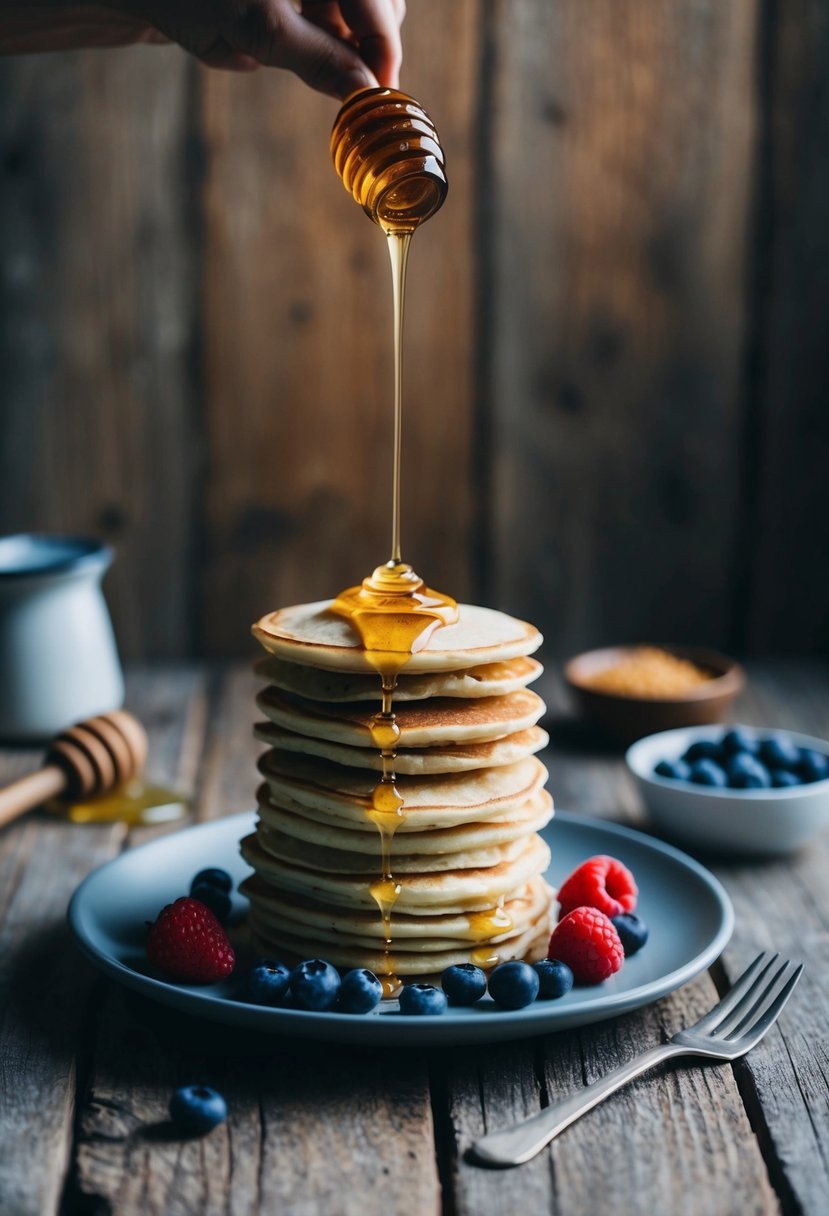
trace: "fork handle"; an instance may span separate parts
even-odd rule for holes
[[[686,1052],[684,1047],[669,1042],[649,1050],[589,1085],[581,1091],[502,1131],[487,1134],[473,1143],[470,1150],[476,1160],[487,1165],[504,1167],[522,1164],[528,1161],[563,1130],[628,1082],[663,1061]]]

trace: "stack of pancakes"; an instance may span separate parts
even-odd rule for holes
[[[453,964],[473,961],[485,967],[510,959],[543,957],[549,939],[552,892],[543,879],[550,852],[538,833],[552,817],[552,800],[544,788],[547,772],[535,755],[548,741],[538,723],[545,705],[527,686],[543,669],[530,655],[543,640],[535,627],[493,610],[461,604],[458,622],[435,630],[424,647],[411,657],[399,678],[393,701],[401,734],[394,767],[404,812],[390,843],[390,868],[401,891],[392,910],[390,954],[385,951],[385,928],[371,890],[381,873],[381,837],[368,815],[383,762],[371,739],[370,725],[379,708],[380,684],[352,625],[322,602],[280,610],[261,619],[253,631],[270,655],[257,663],[257,672],[268,682],[256,702],[267,720],[255,728],[256,737],[270,746],[260,759],[259,820],[255,833],[241,842],[242,853],[256,873],[242,886],[251,903],[250,925],[259,950],[287,959],[321,956],[343,968],[364,967],[405,977],[432,976]]]

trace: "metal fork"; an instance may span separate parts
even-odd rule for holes
[[[721,1001],[695,1024],[677,1033],[668,1041],[621,1066],[576,1094],[505,1130],[484,1135],[472,1144],[470,1154],[478,1163],[504,1167],[526,1163],[567,1127],[625,1084],[662,1061],[682,1054],[727,1061],[738,1058],[753,1048],[778,1018],[800,977],[804,966],[781,958],[778,953],[765,952],[757,956]]]

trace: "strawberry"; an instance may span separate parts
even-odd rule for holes
[[[167,978],[187,983],[208,984],[230,975],[235,966],[235,955],[222,926],[212,911],[199,901],[188,897],[182,897],[164,908],[150,929],[147,941],[147,955],[150,962]]]
[[[576,981],[587,984],[598,983],[606,979],[620,969],[624,960],[624,950],[618,932],[609,918],[595,908],[582,906],[568,913],[555,928],[550,939],[548,959],[561,961],[569,966]]]
[[[632,913],[636,908],[638,889],[632,874],[620,861],[608,855],[598,855],[588,859],[572,872],[559,889],[560,919],[577,907],[588,906],[596,908],[610,918],[625,913]]]

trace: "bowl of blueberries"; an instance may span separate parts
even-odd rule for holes
[[[664,731],[639,740],[626,753],[627,766],[633,774],[653,825],[674,838],[719,852],[762,855],[789,852],[811,841],[829,822],[829,742],[790,731],[757,729],[738,725],[727,727],[704,726]]]

